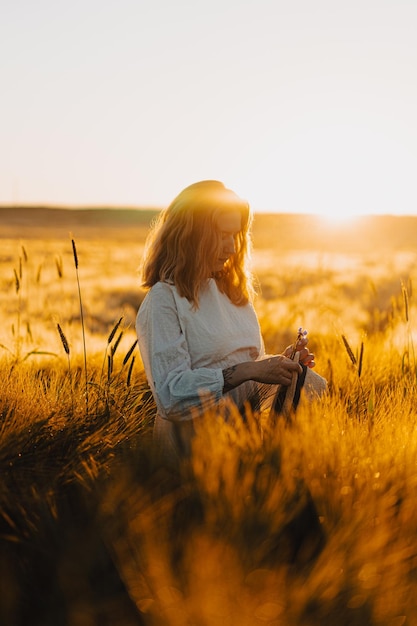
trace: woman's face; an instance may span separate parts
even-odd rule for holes
[[[231,210],[218,215],[215,221],[216,221],[217,230],[219,237],[218,258],[215,259],[213,271],[217,272],[221,270],[226,262],[235,252],[235,240],[242,227],[241,222],[241,213],[237,210]]]

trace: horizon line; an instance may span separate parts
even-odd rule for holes
[[[161,211],[167,207],[155,205],[89,204],[67,204],[32,202],[34,203],[0,203],[0,209],[36,209],[80,211],[99,210],[104,211],[108,210],[113,211],[123,210],[130,211]],[[275,215],[314,216],[322,218],[327,217],[331,219],[333,217],[338,218],[338,212],[333,213],[316,211],[296,210],[292,210],[278,209],[280,210],[252,208],[253,214]],[[350,215],[345,213],[345,217],[349,218],[378,217],[417,217],[417,213],[397,213],[385,211],[377,212],[357,212]]]

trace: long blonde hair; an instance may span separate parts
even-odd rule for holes
[[[199,293],[210,277],[214,277],[219,288],[235,305],[244,305],[252,298],[253,292],[252,276],[247,267],[251,246],[250,232],[252,220],[249,204],[218,181],[208,180],[195,183],[185,188],[159,216],[152,227],[145,244],[145,252],[142,269],[142,285],[149,288],[159,281],[174,283],[181,296],[186,297],[194,306],[198,308]],[[226,263],[222,270],[212,275],[213,259],[217,258],[219,251],[219,237],[215,221],[217,216],[225,212],[238,210],[241,215],[241,229],[235,239],[235,252]]]

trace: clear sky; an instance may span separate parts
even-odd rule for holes
[[[218,178],[250,201],[254,209],[285,212],[384,213],[417,214],[417,0],[70,0],[0,0],[0,202],[78,205],[165,206],[186,185],[204,178]]]

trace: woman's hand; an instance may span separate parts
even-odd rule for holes
[[[312,368],[315,366],[315,358],[314,354],[309,351],[307,347],[308,340],[306,336],[304,336],[297,340],[296,348],[296,352],[299,352],[299,362],[307,367]],[[286,347],[284,354],[285,356],[290,357],[293,353],[294,349],[293,345]]]
[[[254,372],[251,379],[261,383],[289,385],[292,380],[293,372],[301,373],[302,369],[300,365],[286,356],[284,355],[275,355],[253,362]]]
[[[246,381],[251,380],[262,383],[289,385],[292,380],[293,372],[301,373],[303,368],[296,362],[284,355],[274,355],[255,361],[250,361],[237,364],[223,370],[223,376],[224,380],[223,393],[227,392]]]

